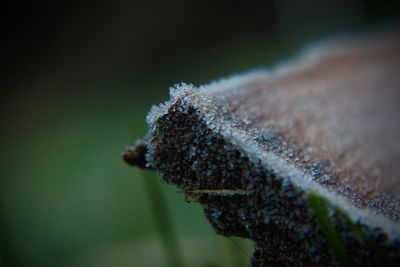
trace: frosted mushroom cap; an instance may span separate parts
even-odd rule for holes
[[[257,246],[254,263],[265,255],[267,247],[278,255],[288,248],[291,244],[274,247],[273,241],[277,234],[269,230],[272,224],[284,242],[285,236],[297,245],[288,257],[293,262],[301,256],[301,250],[311,250],[310,255],[323,255],[318,258],[301,259],[311,265],[320,263],[333,264],[335,260],[323,240],[304,196],[311,192],[318,194],[347,214],[352,221],[362,226],[373,237],[375,231],[380,231],[392,245],[400,239],[400,173],[398,165],[400,158],[400,125],[398,117],[400,113],[400,32],[396,30],[350,39],[346,38],[310,47],[297,58],[269,70],[260,70],[234,76],[199,87],[183,83],[170,88],[170,101],[153,107],[147,117],[149,132],[147,162],[160,173],[167,182],[174,184],[189,193],[197,192],[203,196],[200,200],[212,225],[219,234],[244,236],[255,240]],[[344,232],[349,231],[337,217],[335,224]],[[289,265],[290,260],[278,259],[276,263]],[[393,249],[399,253],[398,245]]]

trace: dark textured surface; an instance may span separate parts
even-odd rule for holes
[[[345,247],[357,266],[369,266],[386,265],[378,253],[336,212],[336,206],[365,232],[373,242],[394,257],[399,256],[399,196],[400,186],[398,165],[400,152],[400,127],[398,122],[400,87],[400,43],[398,30],[373,35],[341,40],[312,47],[297,60],[269,71],[251,73],[224,80],[199,88],[184,84],[171,89],[171,101],[153,108],[148,117],[149,129],[147,162],[160,173],[166,181],[177,186],[204,206],[205,214],[217,233],[228,236],[233,235],[249,238],[255,241],[256,249],[252,259],[253,266],[297,266],[338,265],[337,259],[329,246],[307,202],[307,193],[313,192],[327,199],[331,205],[329,215]]]

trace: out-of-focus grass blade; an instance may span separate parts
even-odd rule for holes
[[[229,266],[236,267],[241,267],[246,266],[249,264],[249,260],[250,256],[246,254],[245,249],[240,238],[236,238],[232,237],[228,239],[227,238],[227,243],[229,251],[229,257],[231,261],[231,265]]]
[[[182,255],[178,243],[177,237],[175,232],[173,228],[170,216],[163,193],[160,187],[160,182],[151,171],[142,171],[142,178],[145,192],[147,196],[151,211],[152,211],[155,224],[161,240],[162,245],[166,258],[167,263],[169,267],[180,267],[184,266],[183,264]]]

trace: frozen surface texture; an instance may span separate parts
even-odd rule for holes
[[[392,259],[399,256],[400,220],[400,38],[399,31],[393,30],[351,38],[344,38],[311,46],[293,60],[269,70],[256,71],[231,77],[200,87],[182,83],[171,88],[171,99],[166,103],[153,107],[147,118],[149,129],[147,140],[147,164],[157,170],[165,181],[175,185],[203,205],[205,214],[217,233],[227,236],[234,235],[253,239],[257,247],[251,261],[253,266],[317,266],[339,265],[337,258],[328,243],[307,201],[307,194],[313,192],[325,198],[332,206],[328,211],[343,244],[357,266],[377,266],[385,264],[374,249],[340,216],[334,207],[338,208],[372,240],[375,245],[381,247]]]

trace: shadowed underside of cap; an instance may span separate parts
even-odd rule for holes
[[[174,184],[203,205],[205,214],[217,233],[227,236],[234,235],[253,239],[256,247],[252,260],[253,266],[275,265],[290,266],[339,265],[338,257],[329,245],[307,197],[311,192],[327,200],[329,216],[344,246],[356,265],[371,266],[384,265],[379,253],[371,248],[371,242],[385,251],[393,259],[400,255],[399,241],[400,235],[400,181],[398,164],[400,157],[400,126],[398,117],[400,113],[400,36],[398,30],[371,35],[338,40],[311,47],[293,61],[270,70],[258,71],[231,77],[197,88],[191,85],[181,84],[171,89],[171,99],[162,105],[154,107],[148,115],[149,131],[147,139],[147,162],[169,183]]]

